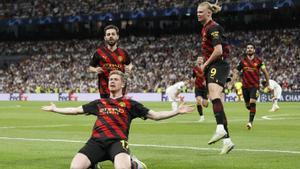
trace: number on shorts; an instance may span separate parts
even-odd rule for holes
[[[122,146],[124,149],[128,149],[129,147],[128,146],[128,142],[124,140],[119,141],[121,142]]]
[[[216,68],[212,68],[210,72],[211,73],[210,77],[214,77],[215,76],[217,72]]]

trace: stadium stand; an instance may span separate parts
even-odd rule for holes
[[[8,93],[24,91],[33,93],[38,92],[67,92],[71,90],[77,92],[96,92],[96,85],[97,79],[95,74],[88,73],[87,69],[91,55],[102,42],[98,40],[86,39],[88,40],[47,41],[2,42],[0,44],[1,55],[12,56],[22,56],[23,59],[19,59],[14,63],[4,63],[0,70],[1,80],[0,92]],[[160,37],[138,37],[130,36],[122,39],[120,43],[123,48],[127,49],[133,61],[134,68],[130,78],[128,89],[131,92],[154,92],[159,88],[165,88],[171,83],[183,79],[186,75],[191,73],[191,68],[199,52],[199,34],[190,34],[188,35],[167,35]],[[299,29],[280,29],[276,30],[246,31],[236,31],[228,33],[229,41],[231,45],[231,54],[229,60],[232,64],[232,71],[240,59],[243,55],[245,44],[251,39],[257,46],[258,55],[264,59],[271,75],[271,77],[282,85],[284,91],[294,91],[300,89],[300,71],[296,64],[299,64],[300,42]]]
[[[203,0],[143,0],[139,0],[135,1],[129,0],[71,0],[62,0],[64,1],[56,0],[3,0],[0,4],[0,18],[5,19],[9,18],[9,19],[13,18],[17,19],[22,18],[33,18],[49,16],[65,16],[84,15],[115,11],[116,13],[126,11],[142,10],[161,9],[173,8],[194,7],[200,2],[205,1]],[[226,0],[221,3],[226,3],[249,2],[249,0]],[[264,2],[269,0],[253,0],[250,2]]]

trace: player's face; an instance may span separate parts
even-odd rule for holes
[[[198,65],[202,65],[204,62],[204,58],[202,57],[198,57],[197,59],[197,63]]]
[[[249,55],[253,55],[255,52],[254,46],[252,45],[247,45],[246,50],[246,54]]]
[[[209,15],[209,10],[204,6],[199,5],[197,9],[197,17],[199,22],[205,23]]]
[[[111,46],[114,46],[116,44],[119,39],[119,35],[117,33],[115,29],[109,29],[107,30],[106,30],[104,38],[105,42]]]
[[[121,79],[121,76],[116,74],[114,74],[110,76],[109,79],[109,89],[112,93],[113,92],[121,91],[124,84],[123,83]]]

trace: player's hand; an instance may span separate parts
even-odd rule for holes
[[[47,111],[55,111],[53,110],[57,107],[56,106],[52,101],[49,106],[44,106],[43,105],[42,110]]]
[[[103,69],[100,67],[96,67],[95,70],[97,73],[103,73]]]
[[[183,114],[190,113],[193,111],[194,111],[195,107],[194,109],[194,105],[185,105],[184,101],[183,103],[180,104],[177,110],[179,114]]]

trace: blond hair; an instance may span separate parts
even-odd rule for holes
[[[220,12],[222,8],[219,4],[218,6],[218,0],[215,0],[217,1],[213,4],[208,2],[203,2],[199,4],[199,6],[203,6],[207,7],[207,9],[211,10],[213,14]]]
[[[126,84],[126,77],[125,73],[122,72],[118,70],[114,70],[109,73],[109,77],[113,75],[119,75],[121,77],[121,81],[125,84]]]

